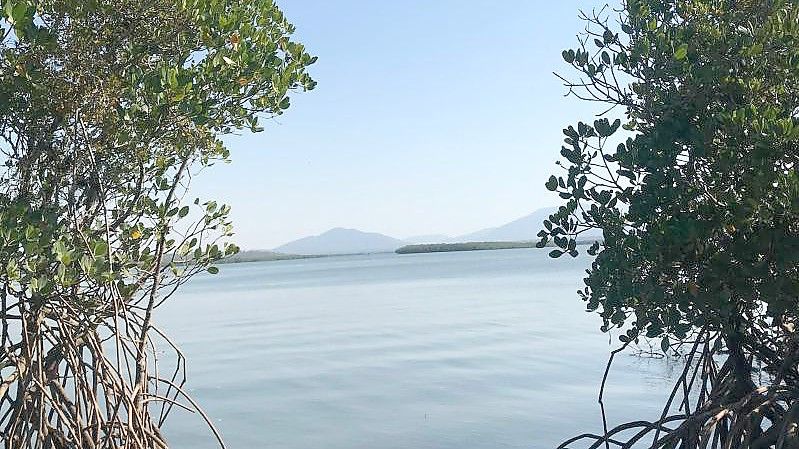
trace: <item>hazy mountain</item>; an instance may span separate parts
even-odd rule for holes
[[[543,222],[558,209],[555,207],[544,208],[539,209],[528,215],[520,218],[498,227],[485,229],[472,233],[456,237],[450,240],[456,242],[500,242],[534,240],[538,240],[537,234],[543,227]],[[578,240],[601,239],[602,234],[600,230],[591,230],[579,235]]]
[[[319,235],[302,238],[285,244],[274,249],[275,252],[292,255],[319,255],[369,253],[392,252],[401,247],[411,244],[425,244],[479,242],[505,242],[538,241],[537,233],[543,228],[543,223],[557,208],[551,207],[537,210],[530,214],[500,226],[486,229],[455,237],[437,234],[415,236],[400,240],[382,234],[365,232],[354,229],[335,228]],[[593,231],[580,235],[582,240],[601,237],[601,232]]]
[[[282,253],[310,255],[335,254],[374,253],[381,252],[392,252],[407,243],[382,234],[365,232],[353,229],[335,228],[319,235],[302,238],[285,244],[274,249],[274,251]]]
[[[543,221],[547,219],[553,213],[558,209],[554,207],[539,209],[528,215],[520,218],[498,227],[485,229],[472,233],[453,238],[453,241],[462,242],[507,241],[538,240],[537,234],[543,227]]]
[[[408,244],[415,244],[438,243],[446,243],[450,241],[451,237],[446,235],[440,234],[432,234],[428,235],[422,235],[409,237],[402,240]]]

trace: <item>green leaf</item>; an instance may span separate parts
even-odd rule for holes
[[[211,274],[218,274],[219,272],[219,268],[215,266],[210,266],[207,268],[207,272]]]
[[[545,183],[545,187],[550,191],[554,191],[557,190],[558,186],[558,182],[557,178],[553,175],[554,176],[550,176],[549,180]]]
[[[681,45],[675,50],[674,55],[675,59],[679,60],[683,60],[687,57],[688,49],[688,44],[685,43]]]
[[[106,242],[102,241],[98,241],[94,244],[93,249],[93,251],[95,256],[104,256],[108,254],[108,245]]]
[[[15,281],[19,279],[19,272],[18,265],[15,259],[9,259],[6,265],[6,274],[8,278]]]
[[[178,215],[178,217],[181,218],[185,217],[189,212],[189,206],[184,206],[179,210]]]
[[[28,225],[25,230],[25,239],[28,241],[33,241],[38,239],[38,233],[37,229],[33,226],[32,225]]]
[[[558,258],[564,254],[564,252],[560,250],[554,250],[549,253],[549,257],[554,258]]]
[[[12,22],[15,25],[19,24],[26,21],[28,13],[28,5],[26,1],[19,1],[11,7],[11,10],[9,15]],[[9,5],[14,2],[9,2],[8,6]]]

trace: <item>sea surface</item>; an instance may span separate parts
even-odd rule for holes
[[[601,417],[596,398],[609,352],[618,346],[618,339],[599,332],[600,317],[587,312],[575,292],[590,261],[586,258],[549,260],[546,250],[520,249],[512,250],[402,255],[386,254],[222,265],[220,274],[197,276],[155,314],[156,322],[182,349],[188,360],[187,390],[201,404],[232,449],[268,448],[297,449],[553,448],[562,440],[585,431],[601,432]],[[610,423],[633,418],[656,418],[676,368],[664,360],[623,355],[617,358],[609,378],[605,399]],[[166,434],[174,448],[216,448],[211,434],[200,417],[175,408],[166,426]]]

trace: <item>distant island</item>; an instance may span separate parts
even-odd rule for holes
[[[528,241],[519,241],[517,242],[475,242],[453,243],[425,244],[417,244],[407,245],[399,248],[394,251],[398,254],[431,253],[436,252],[471,251],[508,249],[523,248],[534,248],[536,242]]]
[[[406,254],[444,252],[471,251],[512,249],[525,248],[536,248],[537,241],[527,241],[505,241],[483,242],[446,243],[432,244],[415,244],[403,246],[394,251],[398,254]],[[577,246],[590,245],[597,241],[602,241],[601,237],[597,238],[587,238],[577,239]],[[555,246],[553,242],[549,242],[546,246],[551,247]]]
[[[489,250],[521,248],[533,248],[538,240],[537,233],[542,229],[544,221],[558,209],[549,207],[536,210],[530,214],[504,224],[463,235],[451,236],[439,234],[420,235],[401,239],[374,232],[369,232],[348,228],[334,228],[320,234],[300,238],[269,250],[257,250],[245,251],[225,259],[224,263],[287,260],[314,257],[341,255],[392,253],[407,254],[416,253]],[[593,230],[580,237],[589,243],[602,239],[601,231]]]
[[[216,263],[222,264],[239,263],[268,261],[289,260],[324,257],[321,255],[306,255],[288,254],[265,250],[251,250],[247,251],[242,251],[236,254],[226,257]]]

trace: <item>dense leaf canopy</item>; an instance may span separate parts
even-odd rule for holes
[[[552,240],[558,247],[550,256],[579,255],[575,237],[592,228],[602,229],[604,239],[587,249],[594,258],[580,293],[589,310],[600,313],[605,331],[619,330],[621,345],[610,358],[630,344],[657,338],[664,353],[682,355],[684,367],[658,420],[640,420],[609,428],[606,421],[603,435],[583,434],[562,444],[563,449],[585,441],[589,447],[702,448],[799,448],[799,334],[795,333],[799,312],[799,4],[791,1],[681,0],[626,0],[619,11],[604,10],[582,15],[588,25],[577,48],[563,51],[563,59],[579,73],[574,79],[563,78],[570,94],[602,106],[598,119],[566,128],[560,173],[545,184],[567,202],[544,223],[539,247]]]
[[[577,247],[569,241],[587,227],[603,229],[605,241],[588,250],[597,255],[581,292],[590,309],[601,311],[606,328],[631,323],[630,339],[640,334],[683,338],[696,326],[732,332],[744,321],[766,318],[795,320],[799,295],[799,121],[799,7],[791,2],[677,1],[628,1],[619,31],[601,17],[592,17],[594,28],[578,49],[564,51],[563,58],[581,73],[580,81],[567,83],[575,95],[617,107],[606,113],[619,119],[602,118],[565,129],[564,175],[550,178],[546,186],[568,200],[542,231],[543,240],[554,238],[563,251],[576,255]]]
[[[0,395],[0,423],[7,446],[16,447],[164,447],[158,428],[177,396],[181,377],[160,378],[154,368],[151,312],[192,275],[203,270],[218,271],[211,263],[239,249],[227,240],[233,234],[227,207],[212,201],[185,201],[190,180],[200,169],[230,156],[220,137],[241,130],[260,131],[259,117],[281,114],[289,105],[289,92],[315,87],[305,68],[316,60],[290,37],[294,29],[271,0],[5,0],[0,11],[0,290],[3,314]],[[163,407],[155,419],[150,416],[153,400]]]
[[[626,0],[618,12],[607,9],[583,15],[587,25],[577,48],[563,51],[563,59],[579,73],[574,79],[562,78],[572,95],[601,106],[598,119],[566,128],[560,173],[545,184],[567,202],[544,223],[539,247],[553,241],[558,248],[550,256],[578,255],[577,235],[595,227],[603,230],[603,239],[587,249],[594,257],[580,293],[589,310],[601,314],[604,331],[619,330],[621,347],[611,353],[605,381],[614,356],[630,344],[657,338],[664,353],[683,356],[684,367],[657,421],[640,420],[608,428],[602,397],[604,379],[599,398],[605,426],[603,434],[585,434],[566,441],[562,449],[584,441],[589,447],[702,448],[799,448],[799,335],[796,328],[799,312],[799,3],[783,0]]]

